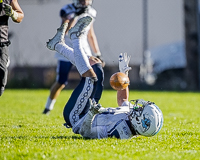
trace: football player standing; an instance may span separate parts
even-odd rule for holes
[[[62,22],[63,23],[61,24],[68,23],[68,26],[66,30],[65,37],[65,42],[68,46],[72,47],[72,43],[70,37],[69,39],[68,31],[77,21],[77,20],[86,15],[90,15],[94,20],[96,16],[96,11],[92,6],[92,4],[93,0],[73,0],[73,4],[68,4],[62,7],[60,11],[60,15]],[[58,60],[57,65],[57,75],[56,80],[52,86],[50,90],[50,94],[47,99],[47,100],[43,114],[48,114],[53,108],[57,98],[64,87],[67,85],[68,81],[68,76],[70,71],[72,67],[72,63],[58,53],[57,54],[56,52],[55,57]],[[83,48],[88,56],[89,56],[93,55],[90,49],[91,46],[93,52],[95,56],[99,58],[103,61],[101,53],[98,44],[96,36],[94,31],[93,24],[92,24],[88,27],[90,27],[86,40],[84,40],[83,44]]]
[[[17,0],[0,0],[0,97],[3,93],[7,82],[7,76],[8,70],[7,68],[9,65],[8,47],[10,44],[10,42],[8,38],[8,20],[10,16],[13,22],[19,23],[23,20],[24,16],[24,14]]]

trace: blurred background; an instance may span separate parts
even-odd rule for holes
[[[110,89],[109,79],[112,74],[118,71],[118,54],[126,51],[131,57],[130,65],[133,69],[128,73],[131,81],[130,89],[142,89],[146,90],[150,89],[159,90],[191,90],[195,91],[200,90],[200,75],[199,22],[199,0],[166,0],[93,0],[93,6],[97,11],[97,17],[94,26],[100,49],[106,63],[105,70],[105,81],[104,85],[106,89]],[[53,37],[61,23],[59,15],[60,8],[67,3],[72,3],[72,0],[17,0],[25,14],[24,20],[19,24],[13,23],[10,19],[9,24],[9,33],[11,44],[9,48],[9,52],[11,61],[9,68],[8,83],[6,88],[49,88],[55,80],[56,72],[56,65],[57,61],[54,57],[54,53],[46,48],[46,43],[48,39]],[[66,88],[74,88],[77,84],[80,78],[75,68],[70,74],[70,81]]]

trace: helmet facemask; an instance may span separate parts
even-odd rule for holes
[[[134,103],[132,108],[130,108],[131,111],[129,117],[133,126],[133,127],[138,135],[141,135],[149,137],[154,135],[158,133],[162,126],[163,122],[163,116],[161,111],[154,103],[149,101],[145,101],[141,99],[137,99],[139,100],[131,100],[130,103]]]

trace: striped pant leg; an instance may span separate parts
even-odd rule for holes
[[[86,104],[88,104],[88,100],[94,93],[96,85],[96,80],[92,78],[88,77],[82,77],[82,78],[79,84],[75,89],[72,94],[69,100],[65,106],[63,113],[63,115],[67,125],[71,127],[73,127],[77,122],[79,120],[86,114],[90,106]]]

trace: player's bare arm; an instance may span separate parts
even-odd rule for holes
[[[118,90],[117,93],[117,100],[118,106],[122,106],[123,102],[128,101],[129,97],[129,87],[125,87],[127,88],[123,90]]]
[[[93,24],[92,24],[90,29],[88,33],[88,40],[91,47],[94,53],[99,53],[100,51],[97,40],[94,30]],[[97,56],[96,54],[95,56]]]
[[[96,33],[95,35],[93,24],[91,24],[91,27],[88,33],[88,37],[87,35],[88,39],[88,41],[90,45],[90,46],[92,49],[96,57],[100,59],[102,61],[102,65],[104,68],[105,64],[105,63],[102,57],[99,47],[96,36]]]
[[[12,0],[11,4],[10,4],[12,8],[12,10],[16,12],[18,15],[16,19],[12,18],[13,21],[19,23],[23,20],[24,16],[24,14],[17,0]]]

